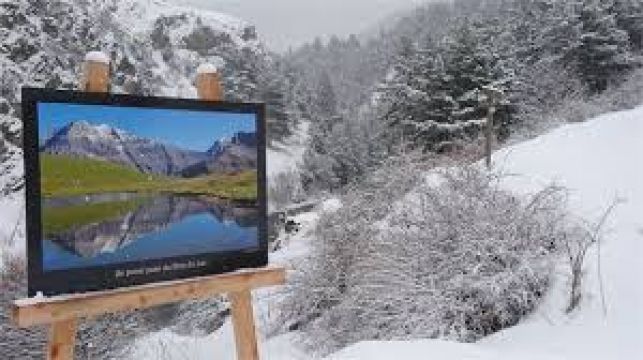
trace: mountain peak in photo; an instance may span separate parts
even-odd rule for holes
[[[153,140],[133,135],[123,130],[103,124],[99,125],[94,125],[84,121],[75,121],[55,132],[41,147],[41,151],[51,154],[70,155],[85,157],[114,162],[130,166],[144,173],[167,175],[173,175],[178,173],[184,168],[205,158],[205,154],[201,152],[182,149],[169,145],[163,144]]]
[[[113,162],[133,167],[144,173],[173,176],[179,175],[189,177],[204,175],[214,172],[232,172],[256,168],[257,152],[256,153],[257,140],[255,132],[238,132],[230,137],[215,141],[211,148],[204,152],[184,149],[147,138],[134,135],[123,130],[105,124],[95,125],[83,120],[71,122],[53,133],[47,140],[41,148],[42,153],[78,156]]]
[[[233,136],[218,140],[206,151],[207,159],[186,168],[182,172],[183,176],[191,177],[211,173],[217,171],[230,172],[234,172],[251,169],[255,169],[257,165],[257,137],[256,132],[237,132]]]

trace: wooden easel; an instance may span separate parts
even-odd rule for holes
[[[227,294],[231,304],[231,313],[238,360],[258,360],[259,356],[252,304],[251,290],[260,287],[285,284],[285,268],[269,266],[264,268],[239,270],[231,273],[149,284],[104,291],[36,298],[28,298],[15,301],[13,305],[13,320],[16,325],[23,328],[38,325],[49,325],[49,336],[46,354],[48,360],[73,360],[78,319],[89,318],[111,313],[133,311],[188,300],[209,298],[221,294]],[[81,87],[87,92],[108,92],[109,84],[109,63],[87,59],[84,65]],[[214,71],[200,71],[197,77],[197,86],[199,97],[210,102],[220,100],[223,93],[218,74]]]

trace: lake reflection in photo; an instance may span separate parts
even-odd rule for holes
[[[47,271],[96,266],[169,257],[248,249],[258,246],[258,212],[256,207],[246,207],[202,197],[193,197],[166,195],[143,196],[127,193],[106,194],[46,199],[42,202],[43,220],[43,270]]]

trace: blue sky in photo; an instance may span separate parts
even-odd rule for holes
[[[46,136],[74,121],[86,121],[95,125],[105,124],[120,129],[137,136],[148,138],[186,149],[204,151],[211,147],[215,140],[231,136],[239,131],[250,132],[256,131],[255,115],[251,114],[205,111],[198,111],[171,109],[160,109],[96,105],[89,105],[58,103],[39,103],[38,108],[40,141],[44,141]]]

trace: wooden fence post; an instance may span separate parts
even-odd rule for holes
[[[487,169],[491,169],[492,144],[494,139],[494,134],[493,130],[494,124],[494,119],[496,108],[500,101],[503,95],[502,91],[491,86],[486,86],[482,88],[483,98],[488,107],[487,119],[485,129],[485,161]]]
[[[494,121],[495,109],[495,104],[490,104],[488,111],[486,124],[485,131],[485,139],[486,137],[485,145],[485,149],[486,161],[485,161],[487,169],[491,169],[491,156],[492,152],[493,132]]]

